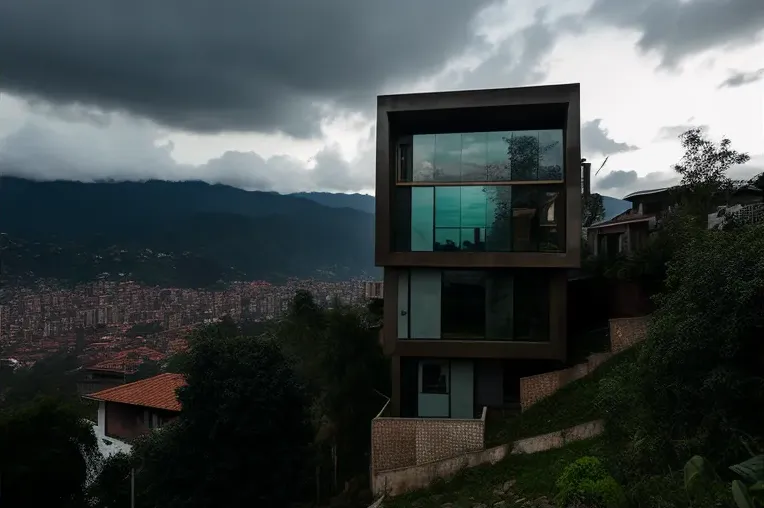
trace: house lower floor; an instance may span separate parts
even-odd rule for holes
[[[496,408],[512,408],[520,406],[520,378],[554,370],[560,368],[560,362],[548,360],[508,359],[479,359],[403,357],[393,357],[393,390],[391,403],[392,415],[403,417],[472,419],[480,416],[483,407]]]

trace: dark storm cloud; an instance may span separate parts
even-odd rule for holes
[[[636,191],[658,189],[676,185],[679,181],[679,175],[670,171],[652,172],[640,177],[634,170],[614,170],[598,178],[594,178],[592,186],[594,191],[610,196],[620,198]]]
[[[764,80],[764,68],[759,68],[761,69],[750,71],[733,71],[723,82],[719,84],[719,88],[734,88],[754,83],[759,81]]]
[[[493,0],[440,0],[436,2],[400,0],[371,1],[347,0],[232,0],[224,2],[211,0],[71,0],[63,3],[51,0],[5,0],[0,5],[0,89],[61,104],[79,103],[146,117],[175,128],[204,132],[231,130],[281,131],[304,138],[315,133],[322,113],[314,106],[318,102],[346,108],[373,104],[375,92],[387,85],[403,82],[435,71],[472,40],[474,14]]]
[[[673,68],[685,57],[716,47],[724,46],[731,47],[752,43],[764,29],[764,2],[760,0],[649,0],[635,1],[613,0],[596,0],[585,17],[590,20],[600,20],[608,24],[638,30],[641,34],[638,44],[642,51],[656,51],[662,56],[662,66]]]
[[[566,25],[558,21],[550,22],[546,20],[547,9],[538,9],[534,16],[534,22],[511,35],[494,48],[491,56],[482,61],[476,68],[464,74],[459,82],[459,88],[465,89],[482,88],[497,88],[539,84],[546,76],[547,72],[543,65],[545,59],[553,49],[560,30]]]
[[[0,140],[0,174],[40,180],[58,179],[80,181],[94,181],[106,178],[118,181],[138,181],[153,179],[173,181],[198,180],[229,185],[249,190],[288,192],[315,190],[338,191],[355,191],[373,188],[373,150],[364,151],[357,160],[350,162],[344,160],[338,148],[330,146],[322,149],[313,156],[314,166],[308,169],[304,161],[285,155],[265,158],[254,152],[229,151],[202,164],[196,165],[177,163],[172,156],[173,144],[157,144],[159,134],[149,126],[113,119],[108,130],[89,122],[68,125],[63,131],[43,124],[29,123],[17,131]]]
[[[710,127],[705,124],[698,125],[687,123],[689,124],[683,124],[664,126],[660,129],[655,139],[657,141],[678,141],[679,136],[685,132],[692,129],[697,128],[707,131]]]
[[[611,138],[606,128],[601,125],[602,119],[596,119],[582,124],[581,131],[581,141],[583,156],[588,157],[597,154],[605,156],[637,150],[639,147],[623,142],[618,142]]]
[[[615,170],[608,173],[601,178],[597,183],[597,187],[601,189],[616,189],[626,187],[632,185],[638,181],[638,176],[636,172],[632,170],[630,171]]]

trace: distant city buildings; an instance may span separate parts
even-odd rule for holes
[[[304,290],[311,292],[319,304],[329,304],[337,297],[342,304],[358,304],[365,299],[382,297],[382,283],[353,280],[338,282],[310,280],[289,280],[285,285],[273,285],[262,281],[233,283],[224,291],[172,288],[148,287],[132,282],[99,281],[69,289],[41,286],[37,288],[5,288],[0,303],[0,349],[3,357],[13,358],[27,365],[57,352],[70,351],[80,355],[84,364],[119,363],[127,371],[133,370],[137,359],[143,359],[142,351],[151,350],[165,356],[186,348],[185,337],[190,329],[201,324],[213,322],[227,315],[236,320],[263,321],[277,317],[287,310],[290,302],[297,291]],[[118,353],[130,351],[138,353],[129,357]]]
[[[364,295],[366,299],[383,299],[383,281],[364,282]]]

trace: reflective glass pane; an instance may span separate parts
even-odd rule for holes
[[[435,187],[435,227],[460,227],[461,223],[461,187]]]
[[[411,251],[433,251],[434,201],[434,187],[411,187]]]
[[[461,241],[460,240],[460,228],[435,228],[435,240],[434,251],[455,251],[460,250]]]
[[[461,199],[460,208],[461,220],[460,224],[462,228],[469,227],[475,227],[484,228],[486,225],[486,205],[487,197],[486,188],[482,186],[465,186],[461,188]]]
[[[510,339],[513,337],[514,325],[514,289],[513,278],[511,274],[503,273],[496,273],[488,276],[486,282],[486,339]]]
[[[487,133],[471,133],[469,134],[462,134],[461,161],[461,181],[467,182],[486,181],[486,176],[487,148],[486,142],[487,138]]]
[[[462,138],[462,134],[437,134],[435,137],[435,167],[433,177],[434,181],[445,182],[458,182],[461,178],[461,160]]]
[[[510,139],[508,150],[512,168],[512,180],[526,181],[538,179],[538,169],[540,154],[538,131],[514,131]]]
[[[432,181],[434,172],[435,146],[435,135],[415,135],[413,139],[412,171],[413,175],[413,181]]]
[[[563,136],[562,130],[543,130],[539,132],[540,157],[539,170],[539,180],[563,180],[564,155]]]
[[[515,276],[514,282],[513,339],[519,341],[549,341],[549,279],[547,275],[518,271]]]
[[[487,199],[487,212],[486,217],[488,228],[486,235],[486,249],[490,251],[503,252],[512,250],[512,196],[513,188],[509,186],[490,186],[485,188]]]
[[[441,293],[442,338],[469,338],[482,339],[485,335],[485,273],[481,271],[460,271],[444,270],[442,278],[443,285]]]
[[[511,132],[490,132],[486,134],[486,180],[491,181],[507,181],[511,179],[511,166],[508,153],[511,136]]]
[[[485,251],[486,249],[485,236],[486,228],[475,227],[471,228],[461,228],[461,250],[468,251]]]
[[[524,185],[517,185],[406,187],[410,201],[410,207],[400,206],[394,210],[397,218],[400,214],[401,220],[396,219],[394,237],[405,235],[400,241],[396,240],[395,247],[397,251],[452,251],[459,250],[501,252],[565,252],[565,202],[562,185]]]

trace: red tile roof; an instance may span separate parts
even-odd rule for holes
[[[149,360],[158,362],[164,360],[167,356],[157,351],[144,346],[120,352],[101,362],[91,366],[90,369],[121,371],[119,372],[134,373],[145,360]]]
[[[186,385],[184,377],[179,374],[165,373],[153,377],[103,390],[89,395],[88,398],[101,401],[127,404],[179,412],[181,409],[181,405],[177,398],[176,389]]]

